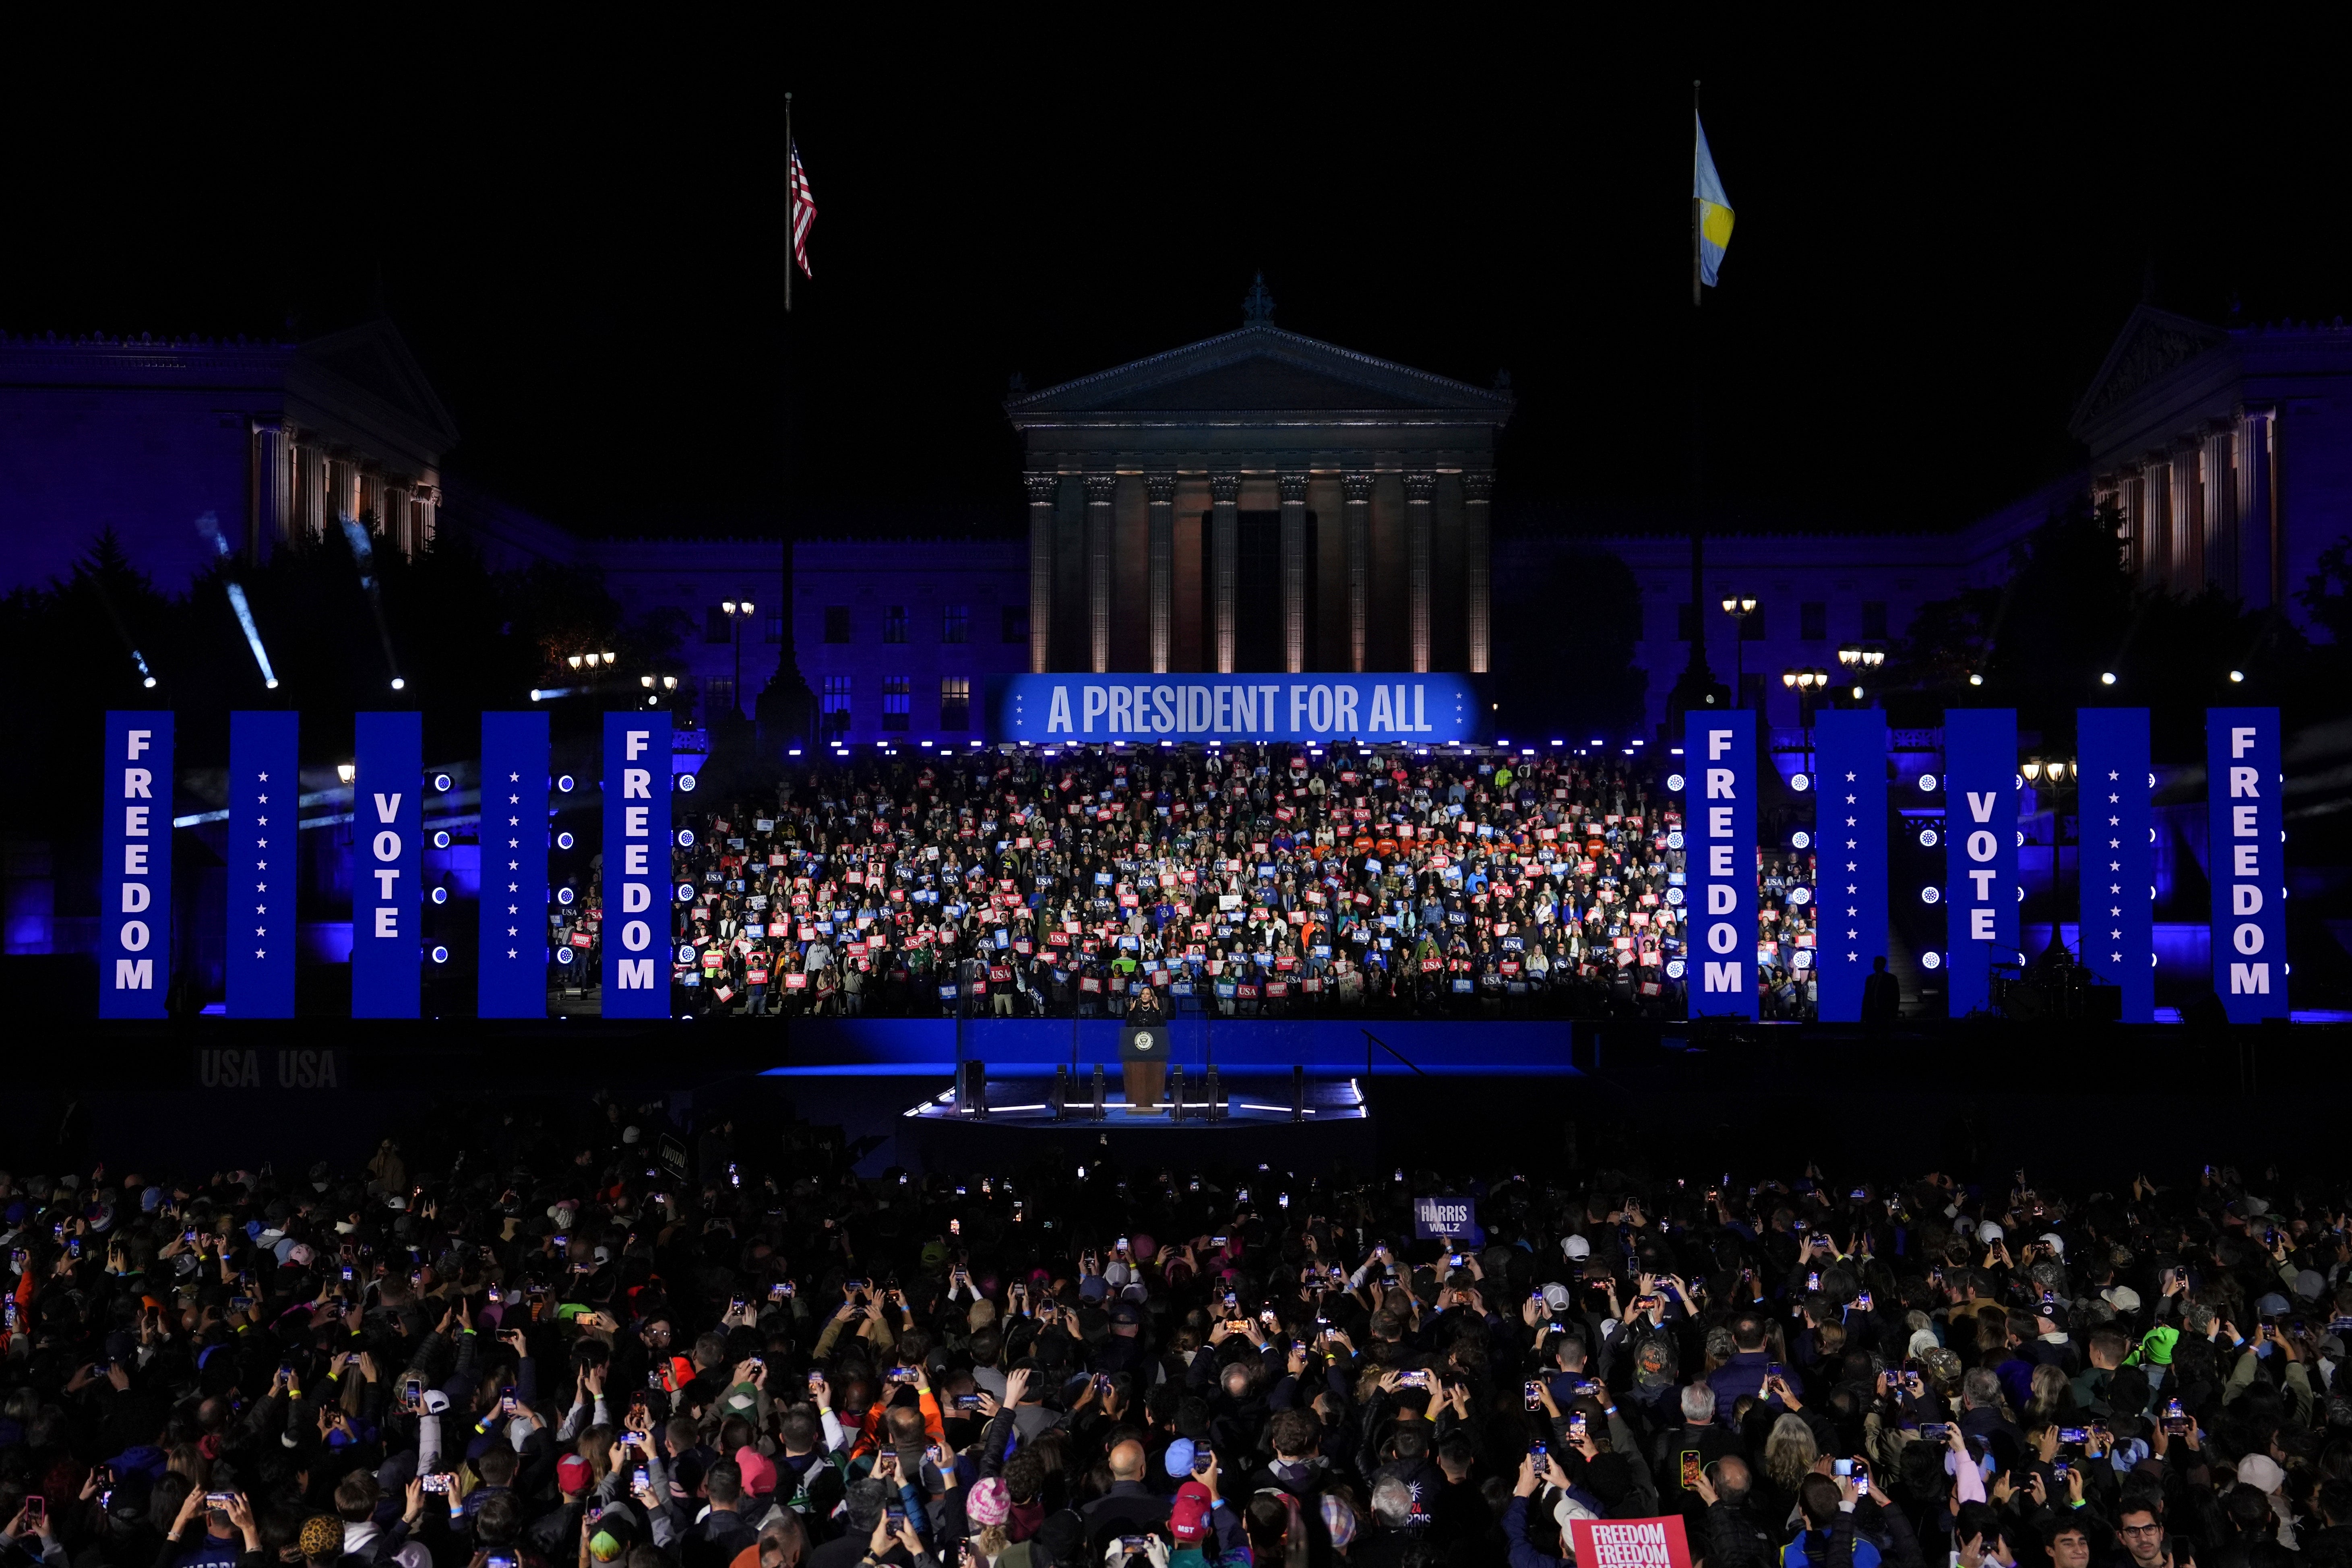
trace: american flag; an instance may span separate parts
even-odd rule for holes
[[[795,143],[789,144],[789,195],[792,240],[794,257],[804,275],[813,277],[807,258],[806,238],[816,214],[806,174]]]

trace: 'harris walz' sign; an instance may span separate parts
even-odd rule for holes
[[[1473,678],[1458,674],[1274,675],[1048,675],[991,676],[986,682],[986,735],[991,741],[1032,742],[1184,740],[1305,742],[1350,740],[1438,743],[1482,740],[1486,706]]]

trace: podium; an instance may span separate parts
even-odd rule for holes
[[[1164,1027],[1158,1025],[1131,1025],[1121,1028],[1120,1053],[1124,1089],[1129,1114],[1161,1114],[1165,1109],[1161,1102],[1165,1085],[1168,1035]]]

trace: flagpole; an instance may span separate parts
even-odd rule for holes
[[[1691,204],[1691,278],[1692,301],[1694,308],[1699,307],[1702,300],[1702,200],[1695,192]],[[1694,123],[1696,126],[1700,82],[1694,79],[1693,89]]]
[[[783,93],[785,137],[787,153],[786,170],[787,201],[783,308],[788,314],[793,307],[793,271],[794,264],[793,237],[796,226],[797,191],[792,167],[793,141],[792,131],[792,94]]]

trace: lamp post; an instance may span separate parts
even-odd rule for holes
[[[1744,633],[1747,618],[1757,610],[1758,601],[1754,596],[1727,595],[1720,601],[1722,611],[1735,619],[1735,708],[1744,706]]]
[[[742,716],[741,693],[741,637],[743,625],[754,613],[754,605],[748,599],[740,601],[730,599],[722,602],[722,610],[730,620],[734,653],[734,675],[732,697],[737,717]]]
[[[1844,645],[1839,648],[1838,656],[1841,665],[1853,672],[1855,678],[1851,689],[1853,700],[1859,700],[1864,696],[1864,689],[1859,679],[1861,671],[1865,668],[1874,669],[1883,665],[1886,656],[1883,649],[1858,645]]]
[[[1814,695],[1817,691],[1825,694],[1830,678],[1828,670],[1811,668],[1783,669],[1781,677],[1784,686],[1796,689],[1800,700],[1800,725],[1801,732],[1806,771],[1810,773],[1812,768],[1811,757],[1811,722]]]

